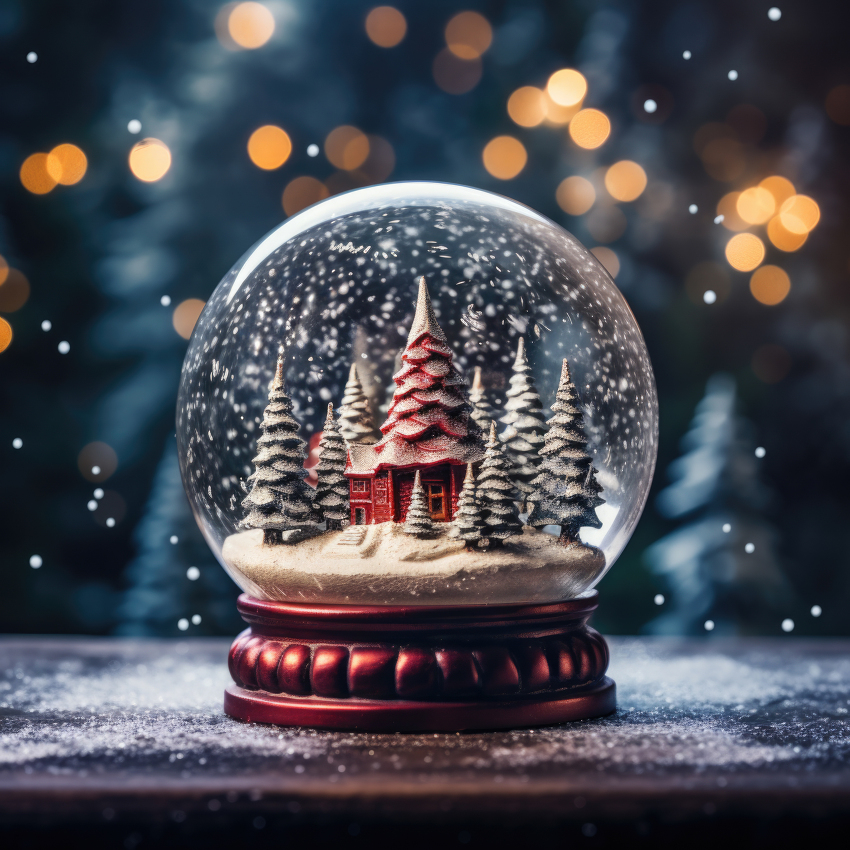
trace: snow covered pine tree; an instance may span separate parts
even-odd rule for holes
[[[497,435],[495,422],[491,421],[488,440],[484,458],[478,476],[477,490],[478,500],[481,507],[484,525],[482,535],[488,539],[490,548],[500,547],[505,539],[522,533],[522,525],[519,519],[516,503],[518,493],[510,478],[511,464]]]
[[[333,405],[328,403],[327,415],[319,445],[319,457],[317,467],[318,481],[313,502],[314,515],[318,522],[326,521],[328,531],[342,529],[350,520],[349,491],[349,484],[343,473],[346,465],[347,449],[339,430],[339,426],[334,416]]]
[[[476,423],[484,434],[489,433],[493,415],[493,409],[487,397],[482,378],[482,371],[481,367],[475,367],[473,380],[469,396],[469,400],[472,405],[471,417]]]
[[[304,481],[307,475],[303,465],[306,455],[306,444],[297,434],[300,426],[291,414],[292,402],[283,389],[283,360],[279,357],[275,376],[261,426],[262,436],[257,440],[258,452],[254,460],[255,472],[246,480],[251,489],[242,504],[248,513],[240,525],[247,528],[263,528],[265,544],[283,543],[282,532],[316,525],[312,517],[312,490]]]
[[[580,527],[600,528],[602,524],[594,509],[605,502],[598,495],[602,489],[595,477],[596,470],[587,451],[587,441],[577,392],[570,376],[568,361],[564,358],[556,400],[552,407],[553,417],[549,419],[544,445],[540,450],[541,464],[539,475],[533,480],[528,501],[531,507],[528,524],[540,528],[550,525],[560,525],[560,542],[566,546],[578,541]]]
[[[455,535],[466,542],[467,549],[474,550],[482,537],[482,529],[483,525],[481,507],[477,498],[473,464],[469,463],[467,469],[461,493],[460,493],[453,523]]]
[[[534,383],[525,349],[524,339],[520,337],[505,407],[506,413],[500,420],[506,427],[501,436],[514,467],[512,474],[520,494],[520,511],[528,510],[527,497],[532,491],[531,483],[537,475],[537,469],[541,462],[539,451],[543,444],[546,427],[542,417],[542,404]]]
[[[406,519],[403,529],[405,533],[420,537],[430,536],[434,531],[434,526],[430,514],[424,489],[421,483],[420,471],[416,471],[410,503],[408,507]]]
[[[368,398],[365,393],[357,371],[356,365],[352,362],[339,411],[339,425],[342,436],[347,442],[368,444],[375,443],[381,438],[381,433],[376,427]]]

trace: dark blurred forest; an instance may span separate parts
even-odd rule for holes
[[[850,58],[843,2],[636,1],[398,2],[365,25],[374,4],[350,0],[285,0],[229,5],[209,0],[1,0],[0,5],[0,256],[0,569],[0,631],[229,635],[241,627],[233,605],[238,590],[210,555],[183,497],[175,456],[174,407],[181,364],[196,311],[241,253],[287,215],[327,194],[384,180],[428,179],[468,184],[508,195],[556,220],[597,253],[634,309],[653,360],[661,406],[661,448],[652,496],[632,541],[600,586],[603,603],[594,624],[606,632],[849,634],[850,394],[847,329],[850,322]],[[546,82],[561,68],[577,68],[588,84],[581,108],[598,110],[610,120],[610,135],[592,148]],[[341,126],[366,135],[376,156],[351,168],[335,154],[329,135]],[[275,147],[248,155],[253,132],[266,124],[282,128],[292,145],[282,164],[274,166]],[[634,199],[609,167],[624,160],[638,164],[647,178]],[[515,146],[488,161],[481,153],[500,135],[518,139],[528,159],[514,177]]]

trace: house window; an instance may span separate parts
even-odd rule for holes
[[[388,500],[387,483],[387,479],[375,479],[374,485],[375,489],[375,501],[380,504],[386,504]]]
[[[352,492],[357,493],[369,493],[369,483],[368,479],[356,479],[353,481]]]
[[[429,505],[429,509],[432,520],[445,520],[445,501],[444,486],[441,484],[428,484],[427,486]]]

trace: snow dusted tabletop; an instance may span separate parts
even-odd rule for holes
[[[613,639],[611,674],[618,684],[618,713],[608,718],[551,728],[487,733],[417,735],[336,733],[242,724],[222,715],[222,692],[227,682],[227,640],[137,640],[4,638],[0,644],[0,819],[47,811],[117,821],[127,812],[178,821],[237,813],[308,817],[313,813],[381,817],[385,815],[470,816],[492,813],[581,819],[672,813],[679,817],[720,813],[836,813],[850,808],[850,640]]]

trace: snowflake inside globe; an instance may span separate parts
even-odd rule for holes
[[[657,444],[657,401],[651,368],[641,333],[623,297],[599,262],[564,229],[516,202],[479,190],[438,183],[398,183],[358,190],[322,202],[289,219],[253,247],[221,281],[197,322],[183,367],[176,427],[183,479],[198,522],[220,561],[243,590],[259,599],[350,604],[454,604],[550,602],[574,597],[594,585],[622,552],[641,514],[653,473]]]

